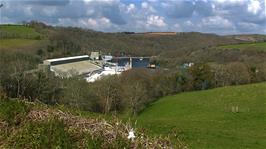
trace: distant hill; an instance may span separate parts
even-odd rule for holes
[[[251,148],[262,149],[266,147],[265,136],[265,112],[266,83],[262,83],[258,84],[254,84],[239,86],[219,88],[205,91],[189,92],[166,97],[159,100],[153,104],[148,108],[137,118],[139,125],[152,130],[152,133],[159,134],[173,132],[177,133],[177,137],[182,137],[185,142],[188,143],[189,148],[221,149],[226,148]]]
[[[266,35],[260,34],[244,34],[242,35],[231,35],[227,36],[227,37],[243,41],[252,42],[266,42]]]
[[[152,35],[156,36],[154,35],[161,36],[167,36],[165,35],[169,36],[173,35],[171,36],[176,35],[178,34],[175,32],[145,32],[143,33],[139,33],[137,34],[148,35]]]
[[[239,60],[253,63],[262,61],[261,57],[265,57],[265,52],[259,55],[253,50],[253,47],[247,46],[244,51],[235,51],[234,49],[224,50],[213,50],[213,48],[224,46],[246,43],[250,43],[250,40],[243,40],[236,37],[248,36],[257,42],[262,40],[265,36],[261,35],[243,35],[221,36],[213,34],[208,34],[196,32],[159,32],[137,33],[131,32],[111,33],[107,33],[73,27],[56,27],[50,26],[37,22],[32,22],[25,25],[0,25],[0,32],[2,33],[0,37],[0,50],[9,50],[30,51],[34,55],[38,54],[43,59],[87,54],[93,51],[100,51],[105,54],[111,54],[115,56],[157,56],[157,60],[161,67],[176,68],[177,66],[186,62],[194,62],[198,63],[213,62],[225,63]]]
[[[61,50],[67,50],[67,53],[80,53],[83,49],[87,51],[91,51],[100,50],[105,53],[111,53],[114,55],[119,55],[122,53],[126,53],[127,55],[150,56],[157,55],[161,53],[166,53],[170,51],[176,51],[179,56],[178,51],[189,50],[197,48],[236,43],[240,41],[232,38],[227,38],[213,34],[205,34],[194,32],[183,33],[167,32],[158,32],[136,33],[132,33],[128,32],[124,33],[106,33],[89,30],[79,28],[67,27],[55,27],[47,26],[42,23],[35,23],[24,25],[0,25],[0,39],[41,39],[46,38],[54,42],[52,46],[55,46]],[[173,56],[173,53],[170,54]]]
[[[204,47],[214,46],[221,45],[237,43],[241,42],[241,41],[212,34],[205,34],[192,32],[190,33],[180,33],[176,34],[171,33],[171,35],[164,33],[138,33],[134,34],[130,33],[108,33],[98,32],[76,28],[53,28],[53,32],[49,35],[51,40],[55,40],[60,41],[60,48],[65,48],[65,50],[73,52],[75,50],[80,52],[83,49],[89,51],[100,50],[104,53],[110,53],[114,55],[121,55],[122,52],[127,55],[138,56],[152,56],[162,54],[166,57],[179,56],[180,52],[187,51]],[[63,46],[61,41],[65,38],[65,43],[69,43],[69,46]],[[70,49],[66,49],[69,47]]]

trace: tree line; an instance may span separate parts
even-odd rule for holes
[[[266,52],[248,48],[243,50],[235,49],[217,49],[212,47],[221,44],[238,43],[238,41],[214,35],[195,33],[184,33],[174,36],[150,36],[119,33],[104,33],[76,28],[51,27],[37,22],[32,22],[26,25],[33,28],[47,39],[47,43],[41,49],[35,49],[35,53],[28,53],[21,51],[8,51],[0,50],[0,96],[24,99],[32,101],[41,101],[48,104],[63,104],[80,108],[84,110],[105,113],[115,113],[128,112],[135,115],[142,111],[148,105],[161,97],[186,91],[201,90],[231,85],[237,85],[265,81],[266,79],[266,61],[265,63]],[[157,70],[137,69],[125,72],[121,75],[117,76],[109,76],[93,83],[87,83],[80,77],[65,79],[59,78],[41,71],[37,72],[29,72],[28,70],[35,69],[42,59],[72,55],[86,54],[91,50],[103,49],[103,53],[110,53],[118,56],[120,52],[129,55],[145,56],[158,55],[154,61],[162,68]],[[183,68],[182,64],[187,62],[195,62],[194,66],[187,68]],[[163,68],[171,68],[166,70]]]
[[[112,113],[121,113],[125,112],[136,115],[147,107],[147,106],[161,97],[187,91],[202,90],[231,85],[238,85],[266,81],[266,63],[262,63],[254,66],[239,62],[234,62],[225,64],[209,63],[199,63],[187,68],[181,67],[174,70],[166,70],[160,69],[156,70],[146,69],[134,69],[125,72],[120,75],[108,76],[93,83],[87,83],[84,79],[79,77],[62,79],[41,71],[30,73],[26,73],[28,69],[32,69],[34,65],[33,61],[39,62],[33,57],[22,53],[16,54],[1,53],[0,64],[1,68],[0,73],[0,95],[15,98],[24,99],[32,101],[40,101],[49,104],[63,104],[79,108],[84,110],[109,114]]]

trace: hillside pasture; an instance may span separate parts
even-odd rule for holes
[[[266,51],[266,42],[259,42],[255,43],[249,43],[235,44],[220,46],[217,48],[226,49],[253,49],[257,50]]]
[[[41,38],[41,34],[37,32],[32,28],[22,25],[0,25],[0,39],[12,38],[16,38],[31,39],[39,39]]]
[[[166,97],[159,100],[152,105],[139,115],[137,119],[139,125],[151,131],[150,133],[157,134],[173,134],[172,137],[176,135],[188,144],[189,148],[207,148],[211,149],[238,148],[251,148],[262,149],[266,147],[266,138],[265,125],[266,115],[265,111],[266,91],[266,83],[257,84],[220,88],[204,91],[189,92]]]
[[[22,49],[20,50],[27,49],[32,49],[32,48],[41,46],[44,41],[40,40],[24,39],[0,39],[0,50],[9,49],[14,49],[12,50],[17,49],[15,50]]]

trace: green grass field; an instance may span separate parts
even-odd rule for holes
[[[42,37],[42,35],[41,34],[37,32],[32,28],[26,26],[20,25],[0,25],[0,50],[15,50],[32,51],[32,50],[36,51],[38,48],[43,46],[46,41],[40,37]]]
[[[0,39],[0,50],[3,49],[22,49],[34,47],[38,46],[44,41],[40,40],[26,39]]]
[[[226,49],[254,49],[266,51],[266,42],[261,42],[257,43],[250,43],[236,44],[221,46],[219,46],[219,48]]]
[[[26,26],[20,25],[0,25],[0,31],[1,35],[0,37],[3,38],[6,36],[9,38],[22,38],[33,39],[40,38],[41,36],[41,34],[37,32],[32,28]]]
[[[219,88],[205,91],[189,92],[180,94],[173,96],[164,97],[156,102],[139,115],[137,119],[139,125],[150,130],[155,134],[168,134],[174,131],[176,132],[180,138],[188,144],[189,148],[229,149],[244,148],[249,148],[260,149],[266,148],[266,83],[257,84],[229,87]],[[233,108],[238,106],[239,112],[233,112]]]

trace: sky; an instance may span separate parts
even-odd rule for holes
[[[191,31],[222,34],[248,34],[253,33],[266,34],[266,0],[0,0],[0,3],[5,4],[0,10],[0,24],[7,24],[20,23],[24,21],[28,21],[35,20],[43,22],[50,25],[59,26],[70,26],[79,27],[106,32],[121,32],[125,31],[134,32],[155,32],[159,31],[176,32],[191,32]]]

